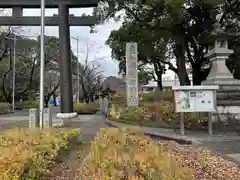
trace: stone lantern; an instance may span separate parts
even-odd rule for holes
[[[233,38],[234,38],[234,35],[225,32],[221,29],[215,29],[210,35],[207,39],[207,44],[209,44],[205,55],[205,58],[209,59],[212,63],[212,67],[206,81],[203,82],[203,85],[216,85],[229,84],[238,83],[240,82],[234,80],[232,74],[229,70],[226,65],[226,61],[230,55],[234,53],[234,51],[233,50],[228,48],[228,39]]]
[[[217,104],[217,112],[211,115],[213,121],[219,121],[224,122],[224,129],[227,123],[227,128],[232,120],[240,117],[240,81],[233,78],[233,74],[229,70],[226,65],[226,61],[229,57],[234,51],[228,48],[228,39],[236,38],[236,34],[224,32],[224,30],[216,26],[215,29],[210,35],[207,39],[206,43],[208,44],[208,48],[206,50],[205,58],[209,59],[213,63],[209,74],[206,80],[201,84],[206,85],[218,85],[219,87],[216,94]],[[233,125],[236,126],[236,123]]]

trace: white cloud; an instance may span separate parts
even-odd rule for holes
[[[105,57],[105,59],[100,62],[100,70],[103,71],[104,76],[113,76],[117,75],[118,69],[118,63],[111,59],[111,49],[104,44],[110,34],[111,30],[120,28],[121,23],[118,23],[111,21],[103,25],[99,25],[96,27],[97,33],[93,34],[90,34],[90,27],[70,27],[70,33],[71,37],[79,37],[80,41],[80,58],[82,63],[83,59],[85,50],[83,50],[85,46],[86,41],[95,44],[93,49],[91,46],[90,57],[93,59],[96,55],[99,57]],[[80,16],[84,13],[88,15],[92,15],[92,8],[77,8],[73,9],[70,9],[70,14],[74,14],[76,16]],[[38,36],[40,33],[40,27],[26,27],[24,35],[31,36]],[[40,16],[40,9],[24,9],[23,13],[25,17],[26,16]],[[45,32],[46,35],[59,37],[58,31],[58,27],[46,27]],[[46,9],[46,16],[53,16],[53,14],[58,14],[58,9]],[[76,56],[77,45],[77,41],[72,39],[71,44],[73,50]]]

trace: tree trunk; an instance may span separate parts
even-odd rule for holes
[[[157,77],[156,79],[155,77],[155,81],[157,81],[158,87],[161,92],[163,89],[162,80],[162,76],[164,69],[164,68],[158,60],[155,64],[154,62],[154,70]]]
[[[163,79],[157,81],[157,82],[159,90],[162,91],[163,89],[162,80]]]
[[[193,85],[201,85],[202,81],[203,81],[201,69],[198,67],[193,67],[192,70],[192,77]]]
[[[201,65],[194,64],[193,68],[192,66],[192,71],[193,85],[201,85],[204,80],[206,80],[211,69],[211,65],[210,68],[206,69],[203,72],[201,69]]]
[[[177,73],[180,83],[180,85],[191,85],[187,72],[186,67],[186,63],[184,51],[184,47],[180,43],[176,43],[175,51],[174,53],[176,57],[177,65]]]

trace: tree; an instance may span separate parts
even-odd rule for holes
[[[38,91],[38,87],[39,81],[37,77],[36,78],[37,73],[36,70],[39,66],[39,55],[40,54],[36,53],[37,42],[34,40],[19,37],[17,38],[16,49],[16,65],[15,63],[16,70],[16,74],[15,79],[16,77],[15,91],[16,99],[20,100],[19,99],[22,97],[28,98],[26,97],[31,95]],[[9,47],[11,47],[7,52],[7,57],[2,60],[0,64],[1,84],[0,86],[3,94],[4,94],[5,100],[10,103],[11,103],[12,99],[12,82],[13,54],[12,46]]]
[[[230,24],[236,27],[239,15],[239,6],[240,2],[235,0],[230,0],[226,1],[220,0],[192,0],[188,1],[184,0],[161,0],[155,1],[151,0],[147,1],[139,1],[135,4],[130,1],[119,0],[119,1],[102,0],[98,7],[94,9],[94,14],[98,16],[99,22],[103,22],[110,18],[114,18],[119,19],[119,13],[122,9],[126,12],[122,17],[124,21],[123,25],[130,24],[136,27],[136,24],[140,24],[141,30],[143,29],[150,32],[149,34],[156,38],[155,40],[159,40],[159,33],[164,39],[168,39],[169,45],[172,53],[175,57],[176,61],[176,65],[174,65],[168,61],[164,62],[169,65],[169,68],[179,75],[180,84],[190,84],[190,82],[186,70],[186,63],[191,65],[193,77],[193,82],[195,85],[200,84],[207,77],[210,68],[203,68],[206,64],[210,64],[207,59],[204,58],[204,50],[206,47],[205,41],[207,36],[212,30],[218,14],[222,13],[219,23],[226,28]],[[139,33],[139,31],[130,31],[130,29],[126,31],[129,32]],[[235,16],[235,24],[232,19],[230,19]],[[150,37],[149,41],[155,42]],[[141,36],[140,39],[145,38]]]
[[[60,62],[59,55],[60,57],[59,46],[59,38],[52,36],[45,36],[45,41],[47,42],[45,46],[45,82],[44,86],[45,94],[45,106],[48,106],[48,103],[51,97],[53,96],[55,97],[56,96],[56,92],[59,88],[60,84]],[[72,50],[71,49],[71,54],[72,60],[71,58],[72,64],[72,68],[75,68],[75,65],[77,61],[77,57],[74,54]],[[40,41],[38,41],[38,45],[40,45]],[[72,77],[73,79],[75,78],[73,77]]]
[[[150,80],[151,80],[153,76],[148,72],[144,70],[140,70],[138,73],[138,79],[140,84],[144,85],[148,84]]]
[[[84,64],[82,64],[78,61],[73,62],[73,70],[74,82],[75,86],[74,87],[74,91],[77,92],[77,68],[77,63],[79,63],[79,71],[80,95],[80,99],[81,99],[88,103],[91,101],[94,101],[94,95],[99,91],[102,81],[103,78],[102,73],[99,69],[100,65],[100,61],[106,57],[100,57],[96,56],[92,59],[90,59],[90,54],[94,49],[94,54],[98,54],[95,50],[99,48],[96,48],[94,43],[88,40],[85,40],[84,44],[85,48],[85,51]]]
[[[24,98],[25,99],[34,99],[39,91],[40,71],[40,36],[36,40],[20,37],[18,37],[16,44],[16,87],[15,91],[16,99]],[[55,37],[49,36],[45,36],[45,76],[44,93],[45,106],[47,106],[51,96],[55,95],[56,90],[58,90],[60,81],[58,77],[59,77],[59,39]],[[1,83],[0,85],[4,98],[7,102],[11,103],[12,99],[12,61],[13,57],[12,52],[12,48],[8,49],[6,58],[3,58],[0,64]],[[72,53],[73,61],[76,61],[76,57]]]
[[[126,72],[126,68],[125,66],[126,62],[125,55],[125,47],[127,42],[134,41],[138,43],[138,55],[139,65],[138,69],[142,71],[145,65],[152,65],[155,73],[151,73],[153,77],[158,83],[159,88],[162,89],[162,75],[165,71],[165,63],[167,47],[167,43],[164,39],[159,36],[159,38],[155,35],[153,31],[143,28],[143,23],[135,23],[133,24],[125,24],[117,31],[112,31],[106,43],[112,50],[112,57],[120,62],[119,65],[120,71]]]

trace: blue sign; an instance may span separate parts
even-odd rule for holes
[[[54,105],[54,99],[52,97],[50,100],[50,105]]]

